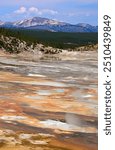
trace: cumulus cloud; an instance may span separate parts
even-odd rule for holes
[[[21,7],[17,10],[14,12],[18,14],[23,14],[27,12],[27,9],[26,8],[22,6],[23,7]]]
[[[38,8],[34,7],[31,7],[27,10],[30,12],[38,13],[37,12],[39,11]]]
[[[39,9],[36,7],[29,7],[27,10],[27,8],[23,6],[21,7],[13,13],[20,14],[33,14],[33,13],[37,15],[49,14],[52,15],[58,14],[58,12],[54,10],[48,9]]]
[[[28,8],[28,9],[26,13],[31,14],[29,15],[33,14],[38,15],[42,15],[42,11],[35,7],[32,7]]]

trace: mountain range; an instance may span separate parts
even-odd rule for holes
[[[54,32],[98,32],[98,26],[93,26],[89,24],[83,23],[79,23],[75,25],[69,23],[57,21],[58,20],[54,20],[46,18],[36,17],[31,18],[33,19],[25,19],[20,21],[12,22],[6,22],[0,21],[0,27],[11,28],[16,28],[31,29],[44,30]]]

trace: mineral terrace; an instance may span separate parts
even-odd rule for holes
[[[0,52],[0,150],[97,150],[97,52],[91,51],[93,52],[77,52],[76,54],[68,55],[63,54],[59,56],[54,57],[46,56],[37,58],[37,56],[33,54],[33,56],[27,55],[11,55]]]

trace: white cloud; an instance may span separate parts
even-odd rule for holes
[[[54,10],[48,9],[39,9],[36,7],[30,7],[27,9],[28,8],[21,6],[23,7],[21,7],[17,10],[13,12],[16,14],[26,14],[24,15],[28,14],[32,15],[30,14],[40,15],[47,14],[54,15],[58,14],[58,12]]]
[[[58,14],[58,12],[50,9],[44,9],[43,8],[42,13],[47,13],[53,15]]]
[[[21,7],[17,10],[14,12],[17,14],[23,14],[27,12],[27,11],[26,7],[22,7],[24,6]]]
[[[39,11],[38,8],[34,7],[31,7],[27,10],[30,12],[38,13],[37,12]]]
[[[42,15],[42,11],[35,7],[30,7],[27,12],[27,13],[31,15],[32,14],[38,15]]]

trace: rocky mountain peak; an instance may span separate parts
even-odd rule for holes
[[[30,19],[25,19],[20,21],[14,22],[4,22],[0,21],[0,25],[1,27],[12,28],[20,28],[31,29],[42,30],[54,32],[96,32],[98,31],[98,27],[97,26],[93,26],[89,24],[83,23],[79,23],[75,25],[59,21],[51,19],[39,17],[34,17]]]

